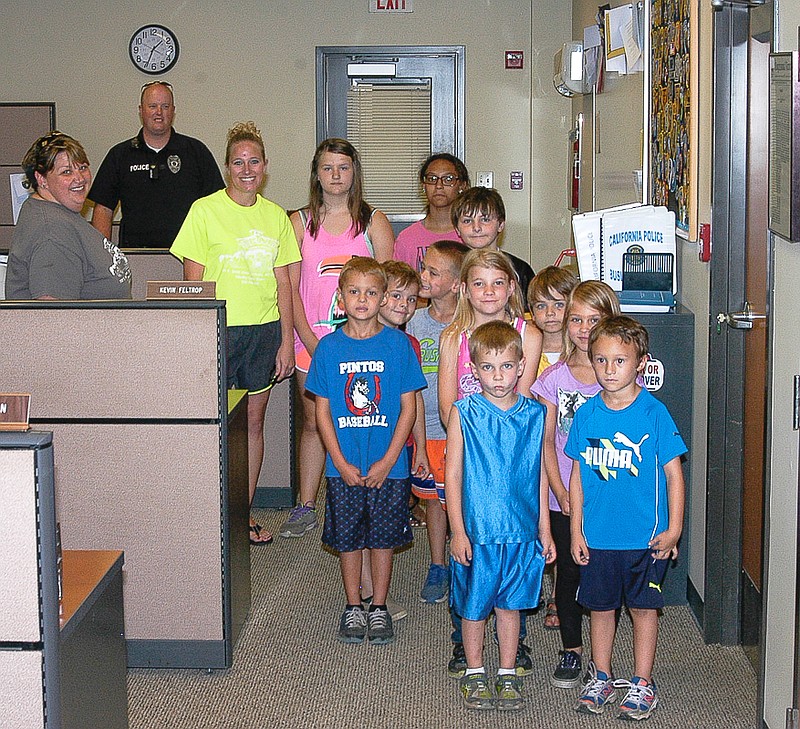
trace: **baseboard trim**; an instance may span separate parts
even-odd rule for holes
[[[704,602],[699,593],[693,584],[690,577],[687,581],[687,596],[689,608],[697,623],[702,633],[704,634]]]
[[[212,641],[128,639],[126,643],[127,647],[127,664],[129,668],[186,668],[219,669],[228,668],[233,664],[229,657],[232,651],[226,651],[226,644],[224,640]]]
[[[252,506],[258,508],[291,508],[294,504],[294,499],[293,488],[288,487],[258,487],[254,496]]]

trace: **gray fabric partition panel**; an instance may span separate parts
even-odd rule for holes
[[[180,309],[158,308],[13,308],[8,304],[0,308],[0,368],[5,392],[31,392],[31,418],[83,419],[114,418],[176,419],[181,418],[219,419],[217,310],[213,308]]]
[[[222,608],[219,431],[218,425],[50,424],[57,447],[55,461],[56,484],[63,543],[66,549],[123,549],[125,553],[125,630],[127,639],[223,640]]]

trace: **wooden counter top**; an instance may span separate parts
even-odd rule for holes
[[[98,587],[106,580],[111,578],[116,571],[121,569],[124,559],[122,550],[63,550],[63,574],[62,611],[60,619],[60,626],[63,634],[77,613],[87,611],[93,603],[92,597]]]

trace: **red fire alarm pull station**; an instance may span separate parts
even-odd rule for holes
[[[505,69],[522,69],[524,61],[524,51],[505,51]]]
[[[701,262],[708,263],[711,259],[711,225],[708,223],[700,223],[699,248],[699,259]]]

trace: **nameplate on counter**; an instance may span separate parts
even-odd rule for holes
[[[30,401],[30,394],[10,393],[0,393],[0,430],[11,431],[25,431],[29,429]]]
[[[203,300],[214,300],[216,296],[216,281],[147,281],[146,300],[196,299]]]

